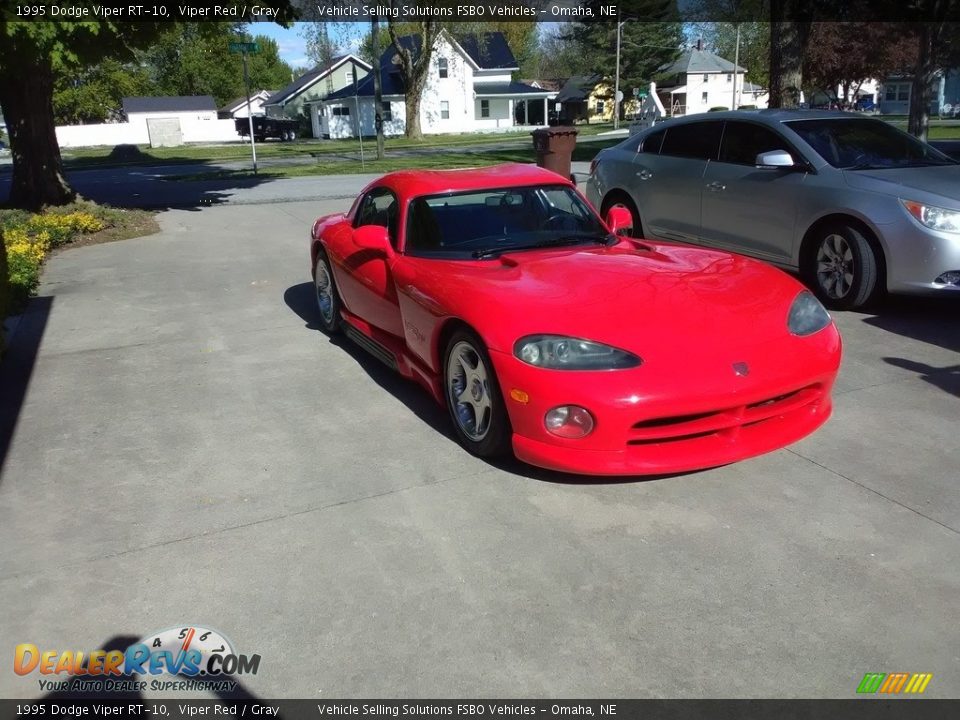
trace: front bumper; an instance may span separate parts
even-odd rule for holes
[[[880,226],[886,256],[887,274],[887,289],[892,292],[903,293],[960,293],[960,286],[942,284],[934,282],[941,274],[952,271],[960,271],[960,234],[938,232],[924,227],[904,212],[904,217],[891,224]]]
[[[518,459],[548,469],[588,475],[656,475],[692,471],[727,464],[779,449],[809,435],[826,422],[832,412],[831,389],[840,365],[840,338],[832,324],[819,338],[791,338],[784,345],[808,340],[822,351],[789,355],[768,347],[769,352],[753,354],[749,376],[737,376],[730,363],[710,359],[698,360],[678,372],[643,365],[631,370],[600,372],[550,371],[532,367],[503,352],[491,353],[514,433],[512,446]],[[586,407],[594,417],[596,427],[587,437],[571,440],[548,434],[542,421],[548,410],[567,403]],[[524,392],[529,399],[523,404],[510,396],[513,389]]]

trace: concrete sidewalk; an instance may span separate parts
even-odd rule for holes
[[[820,433],[786,450],[716,470],[664,479],[601,481],[542,472],[516,464],[494,467],[463,452],[449,436],[446,415],[419,388],[400,379],[349,343],[331,340],[315,329],[306,237],[314,216],[347,207],[339,201],[217,207],[162,213],[157,236],[64,251],[51,258],[40,290],[3,366],[5,418],[16,422],[0,480],[0,638],[46,649],[96,649],[118,636],[138,638],[164,628],[201,624],[221,630],[242,653],[262,655],[260,673],[242,678],[246,691],[261,697],[853,697],[864,672],[933,672],[926,697],[960,695],[957,614],[960,580],[960,497],[956,424],[960,406],[956,305],[897,299],[877,314],[839,313],[846,350],[833,419]],[[0,673],[0,697],[38,697],[37,677]],[[9,389],[10,370],[33,372],[19,397]]]

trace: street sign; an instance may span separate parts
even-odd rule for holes
[[[642,99],[646,99],[648,97],[648,93],[645,91],[643,91],[638,93],[637,97],[642,100]]]
[[[260,47],[258,43],[252,42],[229,42],[229,51],[232,53],[246,53],[255,54],[260,52]]]
[[[618,90],[615,95],[616,101],[617,102],[619,103],[623,101],[624,97],[623,92],[619,90]]]

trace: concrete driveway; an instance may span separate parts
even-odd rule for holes
[[[786,450],[724,468],[666,479],[602,482],[541,472],[518,465],[497,468],[465,454],[448,435],[446,415],[417,387],[400,380],[350,344],[331,340],[314,328],[306,239],[310,220],[345,201],[229,206],[163,213],[158,236],[65,251],[53,258],[3,368],[1,431],[14,430],[0,478],[0,630],[8,669],[13,644],[31,642],[43,649],[95,649],[170,627],[200,624],[221,630],[242,653],[262,655],[260,672],[242,679],[247,691],[261,697],[520,696],[571,697],[851,697],[865,672],[933,672],[926,696],[960,696],[960,558],[957,420],[960,415],[960,346],[955,303],[896,299],[876,314],[839,314],[847,350],[832,421],[817,435]],[[0,697],[40,696],[36,675],[21,677],[0,672]]]

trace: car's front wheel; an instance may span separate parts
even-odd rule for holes
[[[340,330],[341,318],[341,303],[328,257],[324,249],[321,246],[318,250],[314,274],[314,286],[321,327],[327,334],[335,334]]]
[[[804,271],[805,279],[824,304],[830,307],[844,310],[862,307],[873,297],[878,287],[879,275],[879,263],[873,248],[861,232],[849,225],[838,224],[826,227],[816,236],[811,250],[807,255]]]
[[[489,355],[482,341],[472,332],[463,330],[455,332],[447,344],[444,356],[444,385],[447,404],[458,440],[470,453],[483,458],[496,458],[508,454],[511,448],[511,428],[502,396]]]

